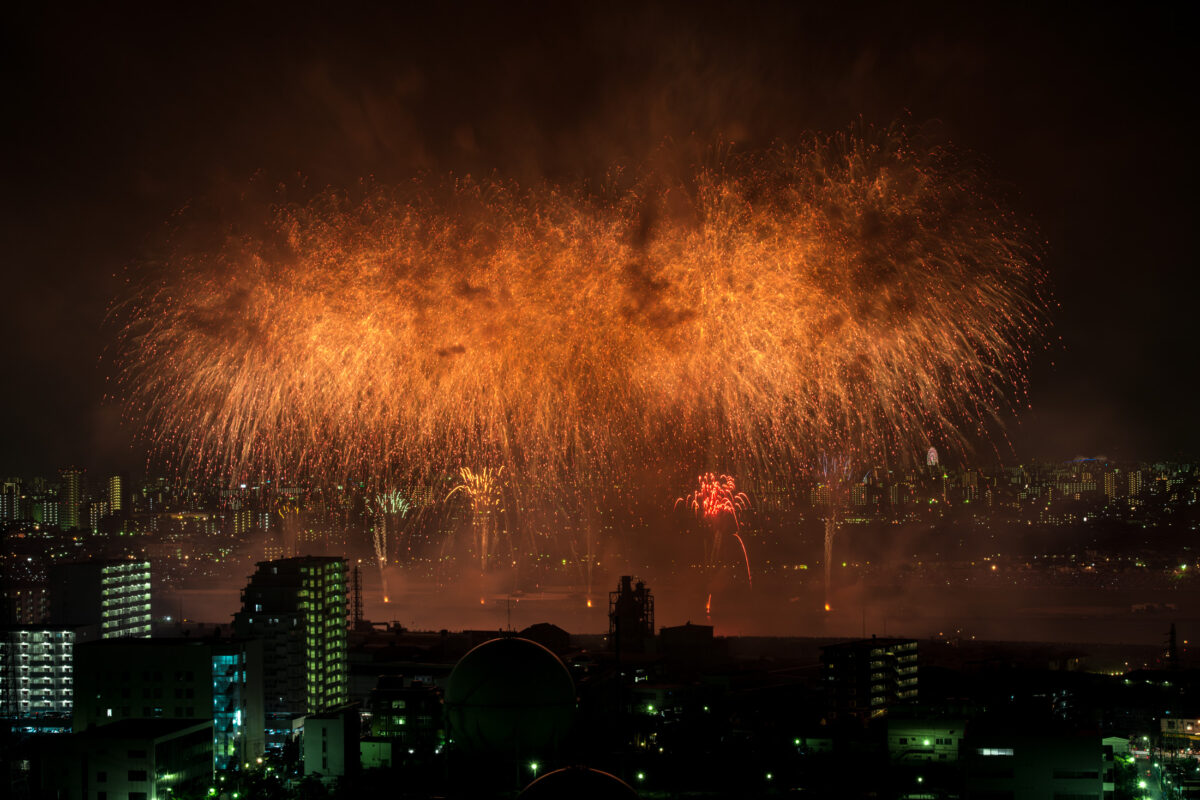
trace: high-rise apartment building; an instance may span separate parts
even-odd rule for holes
[[[10,580],[0,584],[0,625],[40,625],[48,618],[48,593],[44,584],[38,580]]]
[[[279,746],[287,733],[287,718],[299,714],[315,714],[345,705],[348,698],[348,640],[347,565],[344,559],[328,557],[300,557],[260,562],[242,594],[242,609],[234,616],[234,629],[238,636],[263,639],[264,685],[268,746]]]
[[[15,718],[70,717],[73,707],[73,656],[76,634],[73,628],[65,626],[20,625],[0,628],[0,715]]]
[[[109,477],[107,499],[110,513],[119,516],[127,516],[130,512],[130,482],[127,473],[118,473]]]
[[[59,513],[60,524],[64,530],[73,530],[81,527],[85,521],[81,516],[81,508],[83,501],[83,485],[85,474],[83,470],[71,467],[60,471],[61,485],[59,495],[60,504]]]
[[[836,715],[869,718],[885,715],[888,708],[898,703],[916,703],[918,693],[918,678],[917,641],[905,639],[878,639],[873,637],[824,647],[822,653],[823,676],[832,711]]]
[[[94,501],[88,505],[88,527],[94,533],[99,533],[102,520],[109,515],[110,511],[108,501]]]
[[[1110,503],[1119,497],[1124,496],[1127,487],[1122,484],[1120,480],[1121,472],[1118,470],[1108,469],[1103,474],[1103,490],[1106,501]]]
[[[0,487],[0,522],[18,519],[20,515],[19,507],[22,490],[20,478],[7,478]]]
[[[59,511],[59,504],[57,498],[45,492],[40,492],[28,497],[29,511],[29,516],[36,523],[49,527],[56,528],[60,526]]]
[[[149,561],[92,561],[53,565],[48,572],[50,621],[55,624],[87,626],[89,638],[149,637],[151,629],[151,578]]]

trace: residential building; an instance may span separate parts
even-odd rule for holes
[[[264,749],[261,642],[256,640],[168,638],[139,639],[125,638],[86,643],[77,648],[75,677],[81,702],[75,708],[74,730],[81,731],[130,719],[211,720],[213,739],[211,749],[216,769],[230,769],[260,756]]]
[[[85,471],[71,467],[60,471],[60,479],[61,485],[59,493],[60,506],[59,511],[60,526],[65,530],[74,530],[83,526],[84,521],[80,514],[84,499],[83,488]]]
[[[117,560],[113,561],[91,561],[53,565],[48,571],[50,609],[49,622],[54,623],[88,627],[87,638],[149,637],[151,630],[151,578],[149,561]]]
[[[173,796],[203,796],[213,784],[213,770],[211,721],[203,720],[137,720],[129,719],[101,727],[44,739],[38,749],[34,771],[34,796],[82,798],[89,800],[166,800]]]
[[[370,736],[390,740],[400,746],[431,752],[441,746],[445,739],[441,699],[441,694],[436,687],[420,681],[414,681],[398,675],[379,676],[377,685],[370,693],[368,704],[370,715]]]
[[[239,636],[263,639],[264,688],[269,747],[281,746],[294,729],[296,715],[315,714],[344,706],[348,699],[348,645],[347,565],[344,559],[328,557],[301,557],[261,562],[242,594],[242,609],[234,617],[234,630]]]
[[[74,628],[66,626],[19,625],[0,628],[0,714],[8,718],[22,719],[61,717],[65,724],[72,714],[74,693],[73,660],[76,633]]]
[[[908,639],[883,639],[871,638],[822,647],[822,662],[823,676],[832,715],[868,718],[883,716],[891,706],[902,703],[916,703],[918,694],[917,641]]]
[[[306,776],[313,775],[327,782],[356,772],[360,762],[359,710],[356,704],[307,716],[304,723],[303,742],[303,771]]]

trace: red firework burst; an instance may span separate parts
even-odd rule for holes
[[[711,559],[714,563],[718,556],[720,546],[721,530],[718,522],[722,516],[728,515],[734,522],[733,534],[740,546],[744,556],[749,583],[752,587],[752,578],[747,550],[744,542],[740,535],[740,523],[739,512],[749,508],[749,499],[745,493],[737,491],[734,479],[728,475],[718,475],[714,473],[705,473],[698,476],[698,489],[685,497],[676,498],[676,508],[681,504],[687,504],[696,515],[708,520],[712,526],[714,535]]]

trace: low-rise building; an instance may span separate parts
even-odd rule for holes
[[[1200,750],[1200,718],[1180,718],[1167,716],[1160,719],[1160,730],[1163,749],[1172,751],[1179,750],[1184,751],[1193,750]]]
[[[1105,771],[1104,754],[1099,734],[1080,733],[1069,730],[1058,731],[1031,725],[1026,730],[1013,727],[998,728],[973,722],[972,731],[963,745],[963,762],[967,797],[1006,797],[1023,800],[1061,800],[1065,798],[1103,798]]]
[[[358,706],[351,705],[318,714],[308,715],[304,721],[303,740],[303,771],[306,776],[315,776],[327,782],[357,772],[360,758],[360,725]]]
[[[126,720],[183,719],[207,719],[213,723],[213,752],[215,769],[230,769],[261,756],[265,747],[261,646],[258,640],[167,638],[139,639],[126,638],[85,643],[76,649],[76,680],[79,702],[75,705],[74,728],[77,732]]]
[[[92,800],[165,800],[173,796],[201,795],[212,785],[213,771],[211,722],[206,720],[134,720],[130,719],[102,727],[42,739],[36,753],[37,766],[34,770],[35,796],[73,798]]]
[[[889,759],[892,763],[914,763],[925,762],[956,763],[959,759],[959,752],[965,733],[966,721],[962,719],[912,718],[896,718],[890,715],[887,720],[887,743]]]
[[[440,747],[445,741],[441,694],[435,687],[418,681],[409,680],[402,676],[381,676],[369,696],[370,736],[393,741],[402,748],[431,752]]]

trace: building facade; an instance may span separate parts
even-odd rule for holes
[[[0,628],[0,711],[5,717],[23,719],[61,717],[64,722],[71,717],[73,710],[75,629],[67,626],[54,627],[29,625]]]
[[[859,640],[824,647],[822,651],[822,664],[823,676],[832,715],[871,718],[883,716],[891,706],[903,703],[915,703],[918,698],[918,654],[916,641],[905,639],[873,639]]]
[[[211,720],[213,739],[211,750],[215,769],[232,769],[263,754],[264,747],[264,719],[262,697],[261,643],[255,640],[166,638],[144,639],[127,638],[86,643],[76,649],[76,684],[80,700],[75,709],[73,730],[82,731],[127,720]]]
[[[328,557],[303,557],[261,562],[242,594],[242,609],[234,616],[234,630],[238,636],[263,640],[264,688],[269,746],[279,746],[295,725],[291,722],[297,714],[316,714],[346,705],[348,698],[348,634],[347,567],[344,559]]]
[[[970,733],[964,742],[963,751],[966,797],[1009,797],[1024,800],[1063,800],[1067,798],[1104,798],[1104,756],[1100,736],[1069,731],[998,730],[992,729]]]
[[[61,527],[65,530],[73,530],[82,527],[81,508],[83,501],[83,486],[85,474],[83,470],[72,467],[60,471],[59,516]]]
[[[151,632],[151,574],[149,561],[124,560],[120,561],[92,561],[53,565],[48,572],[50,622],[57,625],[86,626],[94,630],[88,632],[100,638],[149,637]]]
[[[162,720],[128,720],[59,737],[48,738],[42,744],[37,758],[35,796],[108,800],[114,798],[133,800],[162,800],[182,796],[203,796],[213,782],[211,722],[201,720]]]

